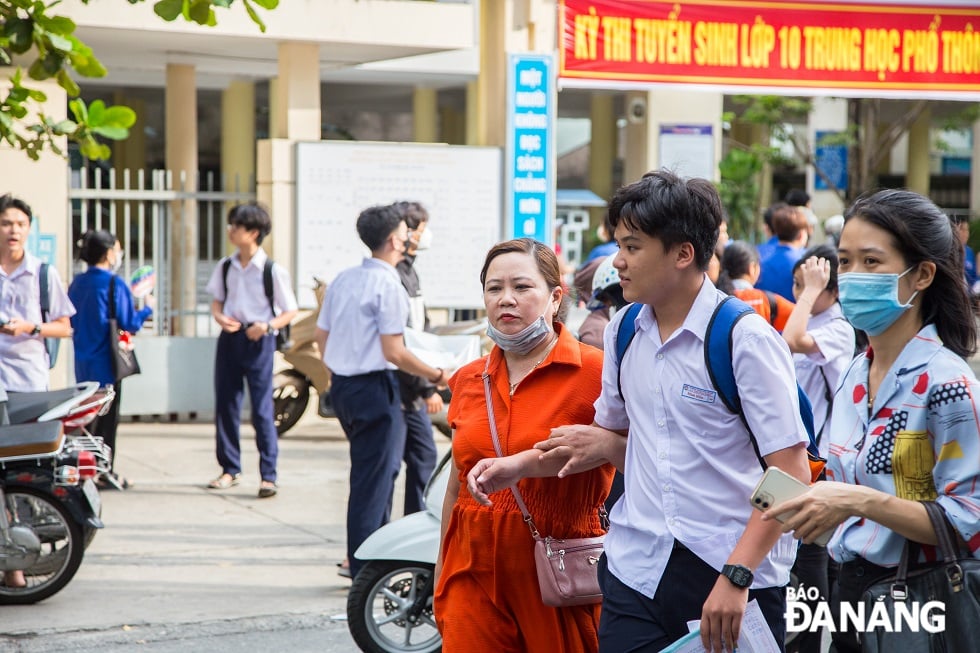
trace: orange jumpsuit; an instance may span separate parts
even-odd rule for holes
[[[480,459],[496,456],[489,429],[482,377],[486,358],[464,365],[449,383],[453,393],[448,416],[454,432],[453,455],[460,477],[460,492],[453,508],[443,544],[443,566],[435,594],[435,613],[446,653],[467,651],[575,653],[596,651],[600,604],[560,608],[547,607],[542,603],[533,558],[533,538],[509,489],[492,494],[492,507],[480,506],[467,491],[465,475]],[[602,352],[575,340],[566,329],[559,329],[559,340],[549,356],[522,381],[510,397],[506,366],[499,347],[491,351],[489,369],[495,416],[504,456],[531,448],[533,444],[547,438],[553,426],[593,423],[593,404],[600,392]],[[542,536],[569,537],[595,536],[603,532],[597,512],[607,495],[614,470],[610,465],[565,478],[535,478],[519,481],[519,489]]]

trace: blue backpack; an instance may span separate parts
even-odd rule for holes
[[[734,374],[732,355],[733,340],[732,335],[735,324],[743,317],[755,312],[749,305],[733,296],[729,296],[716,307],[709,322],[704,341],[704,359],[710,380],[727,409],[740,417],[748,432],[752,446],[763,469],[768,467],[760,453],[756,439],[745,417],[742,407]],[[826,461],[820,457],[815,437],[811,402],[797,382],[800,416],[809,437],[807,452],[811,470],[812,481],[816,481],[820,476]],[[643,305],[639,303],[633,303],[624,309],[626,313],[618,328],[616,340],[616,361],[620,364],[636,333],[635,321]]]

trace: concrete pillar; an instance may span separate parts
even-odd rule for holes
[[[927,107],[910,127],[908,143],[908,167],[906,181],[906,187],[925,196],[929,196],[930,186],[930,157],[931,147],[930,136],[931,110]]]
[[[662,167],[677,169],[683,173],[686,165],[700,164],[701,158],[693,148],[688,153],[674,152],[679,158],[661,160],[661,127],[669,125],[710,126],[712,140],[709,152],[710,160],[708,164],[711,170],[706,172],[714,182],[719,179],[718,166],[722,149],[722,97],[721,93],[672,91],[652,91],[648,92],[629,92],[626,96],[627,127],[626,132],[626,157],[623,183],[630,183],[638,179],[647,171]],[[692,157],[689,161],[681,160],[689,153]]]
[[[816,131],[828,131],[841,132],[846,131],[848,126],[848,103],[846,99],[834,98],[814,98],[808,124],[807,137],[812,149],[816,147]],[[843,213],[844,205],[837,194],[830,190],[815,190],[816,173],[812,167],[808,166],[806,172],[806,190],[812,196],[811,208],[816,215],[821,220],[836,214]]]
[[[437,91],[433,88],[417,87],[413,91],[413,137],[415,142],[424,143],[430,143],[439,142],[439,119]]]
[[[607,201],[613,193],[613,168],[617,153],[617,144],[618,130],[614,104],[615,96],[611,94],[596,92],[590,97],[590,138],[589,161],[589,189]],[[602,223],[606,210],[598,207],[589,210],[591,227],[595,227]]]
[[[294,140],[319,140],[321,136],[321,109],[319,65],[319,44],[285,42],[279,44],[278,77],[275,84],[270,85],[270,103],[273,107],[270,116],[270,134],[272,138],[284,138]]]
[[[222,92],[221,168],[224,179],[223,186],[225,191],[234,192],[245,192],[251,188],[255,175],[255,83],[249,81],[235,80]]]
[[[479,84],[475,81],[467,83],[466,88],[465,125],[465,145],[478,145],[480,136],[479,127],[480,115],[482,112],[479,105]]]
[[[65,158],[50,151],[43,152],[37,161],[30,160],[27,155],[4,144],[0,149],[0,168],[3,172],[3,193],[10,192],[31,206],[33,218],[41,234],[54,236],[54,250],[53,263],[66,287],[71,280],[72,240],[72,222],[69,207],[69,169]],[[45,114],[56,122],[67,119],[67,97],[65,92],[54,80],[46,81],[27,80],[30,88],[42,91],[48,98],[41,108]],[[60,352],[56,366],[50,373],[50,388],[61,388],[69,384],[74,377],[71,338],[61,340]],[[6,95],[10,87],[9,80],[15,69],[0,67],[0,95]],[[59,137],[54,140],[61,151],[67,151],[67,138]],[[24,120],[33,121],[36,115],[30,112]]]
[[[466,143],[466,121],[465,112],[462,112],[451,106],[444,106],[439,109],[439,141],[454,145],[462,145]]]
[[[476,83],[475,122],[475,145],[502,147],[506,145],[506,112],[502,110],[506,93],[507,61],[508,9],[513,7],[513,0],[499,0],[492,2],[479,2],[480,28],[479,33],[480,49],[479,58],[480,62],[479,75]]]
[[[192,191],[197,189],[198,157],[196,75],[194,65],[168,64],[166,70],[165,113],[165,165],[173,176],[174,188]],[[170,223],[171,283],[171,309],[177,313],[171,323],[172,335],[195,336],[195,318],[191,313],[196,307],[196,268],[198,257],[198,219],[196,202],[192,200],[178,200],[171,203],[172,219]]]
[[[321,139],[321,111],[319,49],[318,44],[296,43],[280,43],[279,48],[278,77],[270,83],[270,139],[258,142],[256,167],[257,197],[268,209],[272,218],[272,232],[262,245],[272,258],[290,270],[295,286],[295,172],[293,144],[297,141],[313,141]]]
[[[135,184],[136,171],[146,168],[147,163],[146,146],[146,103],[143,99],[127,97],[123,92],[118,91],[114,93],[113,103],[129,106],[136,112],[136,121],[129,131],[129,136],[126,140],[112,142],[112,163],[116,171],[118,183],[122,186],[123,170],[130,170],[131,183]]]

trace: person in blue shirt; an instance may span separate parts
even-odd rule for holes
[[[772,219],[773,231],[778,240],[777,244],[765,255],[760,254],[761,274],[754,286],[759,289],[774,292],[791,301],[793,300],[793,266],[802,255],[808,239],[808,221],[802,209],[783,203],[772,206]]]
[[[107,478],[101,479],[100,486],[106,489],[127,489],[129,482],[111,470],[117,456],[116,436],[121,398],[121,382],[115,379],[109,329],[109,282],[114,278],[115,317],[120,328],[132,333],[139,331],[147,318],[152,314],[155,303],[152,295],[146,296],[144,308],[136,310],[128,282],[116,274],[123,260],[123,252],[116,236],[105,230],[87,231],[81,240],[80,259],[88,265],[87,270],[73,279],[68,291],[69,298],[77,308],[77,312],[71,319],[75,359],[75,375],[77,381],[96,381],[103,385],[113,385],[116,395],[107,413],[98,418],[94,426],[94,434],[103,438],[113,453]]]
[[[978,280],[976,265],[976,255],[972,249],[967,243],[969,238],[970,232],[969,218],[966,216],[956,216],[952,218],[958,238],[964,249],[964,265],[965,279],[969,290],[973,293],[974,286]]]

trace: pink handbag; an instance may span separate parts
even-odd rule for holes
[[[519,490],[516,485],[509,486],[534,539],[534,556],[540,592],[544,604],[553,607],[563,607],[598,603],[602,601],[597,575],[597,565],[603,550],[604,536],[581,538],[559,539],[548,536],[542,538],[535,525]],[[485,368],[483,378],[490,429],[495,451],[499,458],[503,456],[496,427],[488,372]]]

